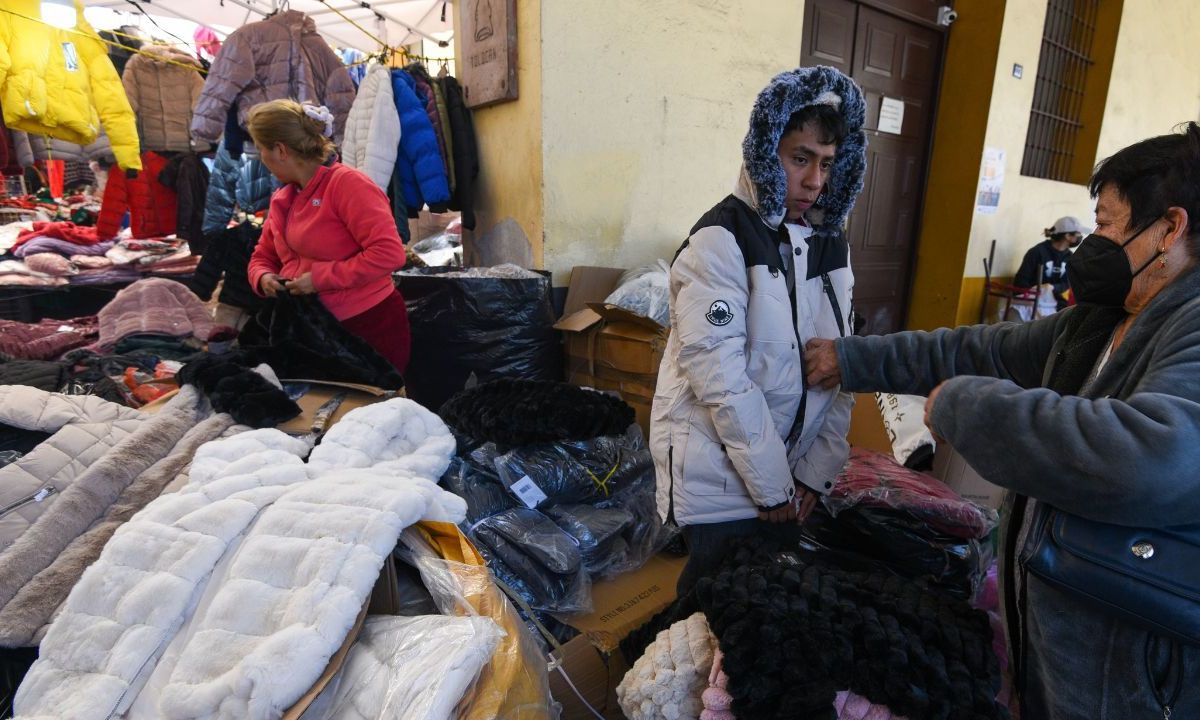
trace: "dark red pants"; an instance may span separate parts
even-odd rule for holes
[[[363,339],[394,366],[403,375],[410,356],[411,337],[405,302],[398,290],[393,293],[375,306],[355,316],[342,320],[342,325],[353,334]]]

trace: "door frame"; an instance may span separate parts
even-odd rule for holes
[[[935,82],[931,98],[931,111],[929,117],[929,133],[922,154],[922,176],[920,182],[920,198],[916,208],[912,242],[908,253],[907,266],[907,277],[900,303],[898,327],[908,330],[908,322],[912,307],[913,291],[916,282],[925,212],[932,170],[934,140],[939,123],[941,99],[949,43],[950,27],[895,6],[885,0],[846,0],[857,5],[867,7],[900,20],[938,31],[941,35],[936,63]],[[808,17],[808,6],[814,0],[805,0],[805,17]],[[954,0],[945,0],[947,6],[953,8]]]

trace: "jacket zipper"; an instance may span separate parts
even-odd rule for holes
[[[668,465],[669,487],[669,494],[667,520],[666,521],[668,525],[675,525],[674,506],[674,485],[673,462],[673,444],[668,447]]]
[[[56,493],[57,489],[51,485],[45,485],[35,492],[0,509],[0,519],[15,511],[31,503],[39,503],[43,501],[48,497]]]
[[[794,251],[793,247],[792,259],[790,263],[793,280],[789,289],[789,297],[793,320],[792,325],[799,355],[802,390],[800,401],[796,416],[786,440],[787,444],[791,445],[802,431],[806,413],[807,397],[806,371],[803,346],[798,328],[797,289],[799,283]],[[781,225],[779,232],[783,238],[787,238],[790,245],[790,236],[785,227]],[[788,263],[784,263],[785,284],[788,271]]]

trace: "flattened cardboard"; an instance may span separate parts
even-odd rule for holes
[[[286,433],[302,435],[311,432],[314,415],[323,404],[343,390],[346,385],[335,383],[327,384],[313,384],[308,392],[296,401],[302,411],[300,415],[276,427]],[[326,426],[326,430],[338,422],[353,409],[385,400],[386,394],[377,388],[371,388],[380,394],[360,389],[349,389],[345,399],[333,414]]]
[[[686,561],[684,557],[677,558],[659,554],[652,558],[640,569],[593,585],[592,596],[594,610],[590,613],[559,617],[559,619],[587,636],[592,645],[604,652],[614,652],[621,640],[675,600],[676,596],[675,587]]]

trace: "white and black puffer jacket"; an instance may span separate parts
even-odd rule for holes
[[[701,218],[672,262],[669,284],[672,331],[661,364],[653,405],[650,443],[656,466],[659,512],[665,520],[688,525],[748,519],[794,499],[797,483],[824,495],[830,491],[848,456],[847,432],[853,399],[850,394],[805,387],[803,347],[812,338],[833,338],[850,334],[853,276],[843,224],[861,188],[866,156],[861,91],[846,77],[832,68],[809,68],[779,75],[758,98],[744,148],[744,166],[736,190]],[[786,181],[776,151],[784,125],[795,111],[818,102],[836,106],[847,120],[849,134],[839,146],[822,203],[806,214],[807,226],[783,222]],[[794,290],[789,290],[789,265],[795,275]]]

